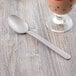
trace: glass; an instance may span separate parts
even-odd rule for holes
[[[73,3],[74,5],[74,0],[48,0],[48,3],[50,8],[54,15],[53,15],[51,19],[52,21],[52,25],[48,25],[48,29],[52,30],[50,31],[59,32],[65,32],[71,29],[73,25],[72,19],[67,15],[72,9]]]

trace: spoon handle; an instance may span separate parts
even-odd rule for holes
[[[64,58],[68,60],[69,58],[70,60],[71,56],[59,48],[52,44],[50,42],[43,38],[39,35],[34,32],[30,31],[26,32],[32,36],[37,39],[45,45],[51,49],[53,49],[51,50],[55,52]]]

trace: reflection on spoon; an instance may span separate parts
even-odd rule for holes
[[[40,41],[41,42],[48,47],[61,56],[66,59],[70,59],[71,57],[71,56],[59,48],[47,41],[47,40],[43,38],[39,35],[34,32],[30,31],[29,32],[28,24],[25,22],[20,18],[15,15],[11,15],[8,19],[9,26],[16,32],[19,33],[28,33],[29,34]]]

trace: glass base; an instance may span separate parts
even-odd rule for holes
[[[52,17],[51,25],[49,25],[47,26],[49,30],[53,31],[54,32],[60,32],[60,33],[69,31],[72,27],[73,25],[72,19],[68,16],[66,15],[62,16],[54,15],[56,16]]]

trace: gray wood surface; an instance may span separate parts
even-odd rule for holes
[[[76,76],[76,12],[75,8],[71,13],[70,16],[72,17],[74,24],[73,28],[69,32],[60,34],[51,32],[49,32],[46,26],[52,24],[47,21],[50,20],[51,12],[50,14],[49,9],[45,0],[0,0],[0,76]],[[14,14],[20,17],[28,23],[30,28],[36,30],[32,30],[34,31],[46,39],[50,42],[54,44],[67,52],[72,55],[72,59],[67,61],[59,56],[51,50],[38,41],[34,38],[28,35],[29,34],[21,35],[17,34],[10,29],[8,25],[7,19],[9,15]]]

